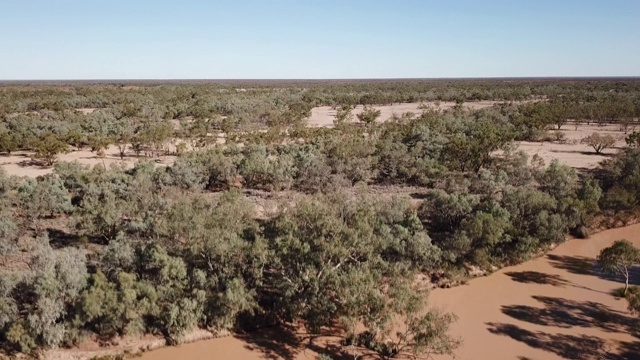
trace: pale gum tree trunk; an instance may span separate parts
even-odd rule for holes
[[[625,286],[623,294],[624,295],[626,296],[629,285],[629,270],[625,265],[624,269],[625,281]]]

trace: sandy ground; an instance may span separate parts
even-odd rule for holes
[[[489,276],[472,280],[469,285],[448,289],[435,289],[430,296],[431,305],[457,314],[459,318],[453,329],[454,334],[463,338],[464,344],[456,353],[455,359],[469,360],[482,359],[492,360],[509,359],[530,360],[565,359],[586,360],[607,359],[611,360],[640,359],[640,336],[636,332],[638,318],[628,313],[625,300],[614,298],[610,293],[621,286],[620,282],[604,276],[595,269],[594,260],[599,251],[617,239],[626,238],[640,246],[640,224],[599,233],[586,240],[575,239],[564,243],[545,256],[516,266],[503,269]],[[312,359],[327,345],[339,347],[335,338],[322,337],[298,346],[288,346],[287,336],[264,333],[249,337],[235,336],[210,340],[152,351],[143,355],[141,360],[162,360],[185,359],[199,360],[222,359]],[[640,270],[634,273],[633,283],[640,284]],[[453,358],[449,356],[437,356],[437,360]]]
[[[97,108],[79,108],[75,110],[78,111],[85,115],[93,113],[96,109]]]
[[[375,105],[373,108],[380,110],[381,114],[378,120],[383,121],[389,120],[395,114],[399,116],[408,112],[419,115],[424,111],[419,108],[422,103],[399,103],[391,105]],[[313,108],[308,123],[311,126],[333,126],[333,122],[337,111],[328,106],[322,106]],[[463,106],[470,109],[480,109],[492,106],[501,102],[493,101],[480,101],[476,102],[466,102]],[[440,102],[437,107],[444,110],[449,109],[455,106],[455,102]],[[363,105],[359,105],[353,110],[354,120],[357,120],[356,115],[362,113],[363,109]],[[436,108],[435,102],[428,102],[423,104]]]
[[[596,125],[579,125],[577,129],[572,123],[564,126],[559,132],[563,133],[566,139],[565,143],[559,142],[517,142],[518,147],[523,150],[530,156],[538,155],[548,164],[552,159],[557,159],[564,164],[579,169],[592,169],[598,166],[601,161],[606,159],[617,153],[618,150],[626,146],[625,139],[626,135],[615,125],[598,126]],[[604,135],[612,135],[616,140],[616,145],[612,148],[603,150],[602,154],[596,154],[593,148],[588,145],[579,143],[581,139],[594,133],[595,132]],[[553,134],[557,130],[551,130],[549,134]]]
[[[172,164],[175,158],[174,156],[162,156],[158,158],[140,157],[136,157],[131,154],[127,154],[124,159],[120,159],[117,146],[110,146],[105,152],[105,157],[99,157],[94,153],[88,150],[74,151],[64,154],[59,155],[56,160],[70,162],[77,161],[82,164],[92,166],[98,164],[105,165],[107,168],[113,164],[124,164],[128,167],[133,167],[135,163],[141,160],[152,160],[161,165],[167,165]],[[36,162],[32,161],[30,152],[17,151],[9,155],[4,155],[0,156],[0,166],[10,175],[33,177],[44,175],[52,172],[54,168],[47,166],[43,166]]]

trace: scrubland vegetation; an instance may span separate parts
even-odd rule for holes
[[[452,353],[461,341],[447,331],[456,316],[426,308],[416,278],[421,273],[442,286],[474,268],[486,272],[531,258],[565,240],[568,235],[587,237],[592,229],[636,221],[640,207],[640,153],[637,128],[640,111],[640,80],[521,80],[415,81],[229,83],[225,84],[111,84],[6,85],[0,88],[0,151],[6,154],[22,150],[42,166],[53,166],[53,173],[33,179],[0,174],[0,348],[7,354],[74,345],[87,336],[106,345],[125,335],[156,334],[176,344],[193,328],[245,331],[286,323],[301,323],[311,334],[339,325],[346,344],[367,347],[386,359],[402,353]],[[616,124],[629,144],[591,173],[553,161],[547,164],[518,150],[513,141],[541,141],[570,123]],[[91,167],[55,160],[60,153],[88,148],[100,158],[110,146],[117,146],[121,158],[140,158],[136,166]],[[399,114],[386,122],[370,107],[356,117],[350,112],[352,106],[425,101],[422,115]],[[339,109],[334,128],[313,128],[304,126],[312,108],[325,105]],[[465,102],[488,99],[502,102],[486,109],[471,110],[458,106],[446,111],[431,105],[436,101]],[[606,135],[594,134],[583,140],[599,152],[614,145]],[[387,341],[397,317],[406,322],[406,332],[392,342]],[[171,166],[156,166],[152,159],[169,152],[177,157]]]

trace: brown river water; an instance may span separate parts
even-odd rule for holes
[[[498,271],[492,275],[472,280],[466,285],[448,289],[434,289],[429,296],[429,304],[454,313],[460,318],[451,331],[463,339],[463,346],[456,351],[455,357],[434,355],[434,359],[489,360],[511,359],[524,360],[542,359],[611,360],[640,359],[640,335],[633,335],[633,328],[639,328],[635,322],[639,318],[627,312],[625,299],[617,299],[609,293],[623,284],[601,275],[593,265],[599,250],[624,237],[640,247],[640,224],[594,234],[590,239],[572,239],[559,246],[545,256]],[[291,334],[264,332],[247,337],[233,336],[160,349],[146,353],[139,359],[146,360],[163,360],[186,359],[200,360],[223,359],[315,359],[318,352],[328,348],[340,348],[336,338],[322,337],[302,341],[301,345],[292,345]],[[632,283],[640,284],[640,268],[631,279]]]

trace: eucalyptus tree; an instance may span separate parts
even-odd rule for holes
[[[601,154],[603,150],[613,147],[615,144],[615,139],[612,135],[606,134],[608,135],[602,135],[598,133],[594,133],[586,137],[581,140],[581,143],[586,144],[593,148],[597,154]]]
[[[599,265],[603,271],[609,274],[621,276],[624,278],[625,287],[622,294],[626,295],[629,287],[630,272],[634,266],[640,264],[640,249],[636,248],[632,243],[624,239],[615,241],[612,245],[606,248],[602,249],[597,259]]]

